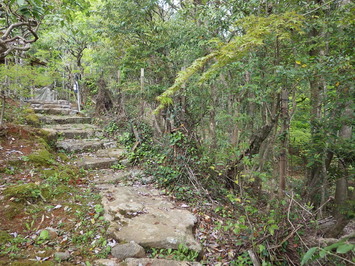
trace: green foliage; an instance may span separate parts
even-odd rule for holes
[[[23,245],[24,245],[29,242],[30,242],[30,239],[27,237],[14,233],[14,236],[10,238],[6,237],[7,241],[8,242],[0,242],[0,256],[8,255],[12,255],[10,257],[14,259],[18,258],[20,257],[20,253],[22,249]]]
[[[345,243],[343,239],[343,241],[339,241],[324,248],[318,247],[313,247],[308,250],[303,256],[302,258],[301,265],[304,265],[313,261],[320,258],[320,259],[324,259],[328,256],[334,256],[341,261],[344,259],[336,254],[340,254],[353,253],[355,250],[355,245],[347,243]],[[344,261],[350,262],[345,259]]]
[[[214,58],[216,62],[211,65],[208,70],[204,72],[200,79],[200,83],[203,83],[210,79],[225,66],[233,63],[241,59],[254,49],[264,45],[264,41],[271,36],[278,36],[279,40],[289,40],[293,31],[300,33],[302,33],[302,27],[304,18],[300,15],[292,12],[287,12],[280,15],[273,15],[266,17],[262,17],[250,16],[240,20],[236,24],[245,30],[246,34],[232,38],[233,40],[225,44],[221,42],[218,43],[218,50],[198,59],[190,66],[185,70],[179,72],[177,77],[173,86],[172,86],[156,99],[161,102],[155,112],[159,112],[168,105],[172,103],[171,96],[175,95],[183,86],[184,83],[193,75],[197,73]]]
[[[112,121],[105,127],[104,131],[105,129],[105,133],[106,132],[112,135],[112,134],[116,133],[119,129],[119,127],[117,123],[113,121]]]
[[[10,66],[4,65],[0,65],[0,80],[2,84],[10,84],[7,88],[21,93],[20,95],[29,95],[29,88],[37,86],[46,86],[50,85],[53,81],[53,79],[49,73],[45,73],[43,69],[31,67],[30,66],[14,65]]]
[[[36,240],[37,244],[41,244],[46,241],[50,239],[49,231],[47,230],[42,230]]]
[[[157,249],[153,248],[152,247],[150,256],[153,258],[162,258],[175,260],[182,261],[195,261],[197,258],[199,254],[198,252],[191,250],[185,245],[183,244],[179,244],[178,249]]]
[[[111,169],[118,170],[122,170],[126,168],[126,166],[119,163],[113,165],[112,164]]]
[[[0,245],[5,244],[9,241],[12,239],[10,238],[12,238],[10,234],[5,231],[2,231],[1,229],[0,234],[0,243],[2,244]]]

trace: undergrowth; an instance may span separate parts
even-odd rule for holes
[[[185,201],[198,210],[200,218],[200,226],[205,227],[204,221],[208,221],[209,231],[215,232],[217,239],[210,239],[206,236],[201,238],[205,250],[210,250],[210,246],[218,246],[221,251],[220,258],[211,258],[210,255],[216,257],[216,252],[207,252],[201,261],[208,265],[216,263],[216,260],[227,260],[230,265],[255,265],[256,261],[262,265],[284,265],[288,264],[299,265],[314,260],[327,265],[344,265],[354,251],[354,247],[346,243],[342,247],[338,253],[334,249],[311,249],[311,255],[308,247],[315,244],[309,241],[311,236],[316,237],[317,228],[316,224],[317,214],[312,210],[312,206],[307,206],[297,194],[288,194],[281,200],[268,192],[263,191],[256,195],[248,180],[255,177],[242,177],[246,180],[238,179],[232,188],[223,180],[223,165],[215,165],[210,158],[206,157],[200,147],[182,130],[177,130],[156,140],[150,128],[144,124],[135,127],[136,134],[132,131],[123,133],[119,140],[129,150],[128,157],[131,163],[142,165],[147,175],[153,176],[157,185],[172,194],[176,199]],[[152,250],[152,256],[170,258],[175,256],[179,251],[167,250]],[[271,178],[266,173],[252,173],[263,182]],[[204,228],[197,228],[200,235],[207,234]],[[245,161],[246,167],[250,166],[252,162]],[[140,136],[137,140],[137,131]]]

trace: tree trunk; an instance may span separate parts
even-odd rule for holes
[[[337,221],[334,227],[331,228],[326,234],[327,237],[337,237],[341,233],[343,229],[347,224],[347,214],[351,208],[351,199],[348,192],[348,181],[350,178],[350,173],[349,168],[351,164],[351,159],[345,158],[339,158],[338,167],[338,172],[340,176],[336,181],[335,201],[334,212],[333,214]],[[345,143],[351,139],[352,135],[352,122],[354,117],[352,107],[353,102],[350,100],[346,102],[342,116],[349,122],[343,124],[339,132],[339,140],[341,143]],[[351,99],[349,93],[340,92],[344,99],[347,95]]]
[[[5,107],[6,101],[5,91],[3,90],[1,90],[1,94],[2,104],[0,114],[0,126],[2,126],[4,118]]]
[[[214,150],[215,151],[217,147],[216,125],[216,121],[215,116],[216,116],[217,96],[217,89],[215,85],[213,84],[211,87],[211,105],[209,115],[210,120],[209,123],[210,124],[209,127],[211,142],[210,149],[212,152],[211,154],[215,154]]]
[[[279,198],[283,197],[284,192],[286,188],[287,162],[287,158],[288,138],[289,116],[288,113],[288,93],[287,89],[283,88],[281,94],[281,138],[280,136],[281,141],[281,145],[279,161]]]
[[[323,105],[323,96],[325,88],[324,78],[320,74],[316,72],[310,81],[310,91],[311,109],[310,113],[311,135],[311,143],[312,151],[309,160],[311,162],[311,166],[308,172],[305,194],[314,205],[316,207],[321,206],[326,191],[327,167],[328,163],[326,161],[329,157],[327,154],[324,125],[322,123],[323,113],[322,115]],[[318,58],[325,53],[319,46],[319,37],[324,37],[321,31],[314,26],[310,33],[311,44],[313,47],[308,54],[312,57]],[[317,4],[323,4],[323,0],[316,0]]]

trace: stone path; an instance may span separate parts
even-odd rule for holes
[[[147,184],[136,182],[138,176],[144,176],[141,170],[132,168],[127,170],[120,170],[114,171],[111,166],[124,162],[124,149],[117,147],[114,141],[104,138],[102,130],[91,123],[91,118],[80,115],[77,111],[72,109],[69,102],[61,100],[54,102],[32,102],[32,107],[38,115],[43,126],[43,129],[47,130],[56,142],[56,147],[60,150],[76,154],[74,163],[79,167],[89,169],[95,176],[94,182],[101,192],[103,205],[105,210],[105,218],[111,222],[107,234],[117,241],[118,245],[112,249],[112,254],[116,259],[97,260],[93,265],[147,265],[158,266],[201,265],[197,262],[182,262],[159,259],[151,259],[145,258],[145,252],[143,248],[164,248],[178,249],[180,243],[195,251],[201,252],[201,245],[194,239],[193,228],[197,221],[195,216],[183,207],[179,207],[151,185],[149,177],[140,178]]]

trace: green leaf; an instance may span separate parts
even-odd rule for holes
[[[49,231],[47,230],[42,230],[38,238],[40,240],[48,240],[50,238],[49,235]]]
[[[351,250],[355,248],[355,245],[351,244],[343,244],[339,246],[336,251],[337,253],[344,254]]]
[[[17,0],[17,4],[20,6],[24,5],[25,4],[25,0]]]
[[[328,252],[325,250],[323,249],[319,252],[320,258],[324,258],[327,254]]]
[[[319,247],[314,247],[310,249],[304,254],[304,255],[302,259],[301,264],[302,265],[306,264],[311,258],[314,254],[318,248]]]

